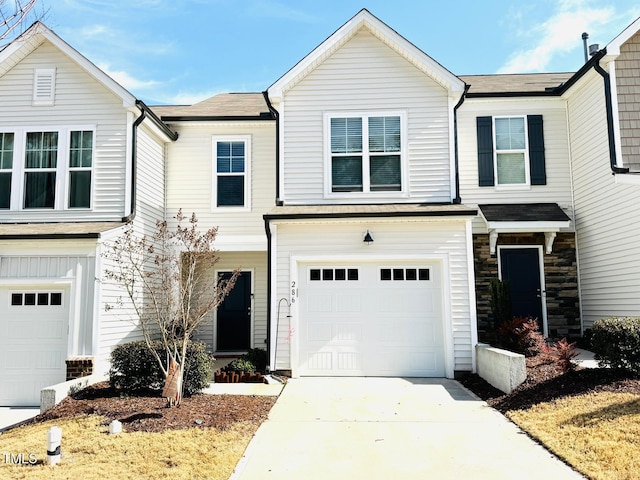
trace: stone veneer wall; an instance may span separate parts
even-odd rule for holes
[[[550,338],[576,337],[581,335],[577,268],[575,244],[575,237],[573,233],[558,233],[551,254],[544,254],[544,271],[546,288],[548,333]],[[483,235],[474,235],[474,254],[477,308],[479,335],[482,341],[484,332],[491,328],[493,320],[490,305],[490,278],[498,278],[498,255],[492,257],[489,252],[489,234]],[[532,234],[499,234],[498,245],[544,245],[544,233]]]

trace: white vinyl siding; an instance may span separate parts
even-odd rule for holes
[[[37,127],[41,131],[56,130],[60,127],[95,125],[93,172],[94,191],[91,212],[84,209],[70,209],[30,211],[0,210],[0,221],[24,222],[61,221],[115,221],[124,216],[127,154],[126,147],[130,132],[127,126],[127,115],[121,100],[99,83],[68,57],[59,52],[53,45],[46,41],[0,78],[0,130],[5,131]],[[46,106],[33,105],[34,69],[55,67],[55,104]]]
[[[202,124],[194,122],[171,125],[180,135],[179,141],[167,145],[167,217],[169,221],[178,209],[182,208],[185,213],[197,212],[200,228],[219,227],[217,245],[232,238],[259,238],[263,243],[263,249],[266,250],[266,238],[263,215],[273,208],[275,201],[275,122],[239,122],[233,125]],[[251,156],[250,186],[251,208],[241,211],[234,208],[230,210],[224,208],[212,209],[214,188],[212,184],[215,177],[213,165],[211,139],[213,135],[223,137],[250,136]]]
[[[571,187],[570,155],[568,141],[566,106],[564,99],[538,99],[534,102],[524,99],[510,100],[491,99],[491,101],[476,99],[467,99],[458,112],[458,133],[460,194],[464,204],[470,206],[481,204],[514,203],[558,203],[569,216],[573,218]],[[479,187],[478,182],[478,163],[476,118],[484,116],[507,117],[533,115],[542,115],[544,124],[545,157],[546,169],[546,185],[517,186],[509,187],[497,185],[493,187]],[[474,223],[474,233],[483,233],[484,223],[479,217]]]
[[[602,77],[593,73],[576,85],[569,100],[574,189],[582,314],[584,328],[590,328],[595,320],[610,316],[640,316],[640,251],[637,246],[640,235],[640,223],[636,221],[637,207],[640,203],[640,185],[619,185],[610,168],[605,106]]]
[[[405,195],[399,198],[397,191],[375,197],[375,202],[449,202],[451,198],[450,170],[451,162],[449,121],[450,104],[447,91],[366,30],[358,33],[284,95],[281,111],[281,125],[284,142],[281,152],[284,178],[283,198],[287,204],[361,203],[363,198],[325,198],[325,179],[327,175],[325,164],[324,114],[328,112],[338,115],[342,111],[380,113],[406,111],[406,132],[407,184],[403,189]]]
[[[294,223],[278,222],[276,240],[274,247],[277,254],[273,267],[277,273],[277,279],[273,289],[273,299],[297,300],[292,294],[296,287],[291,284],[292,257],[313,257],[328,256],[355,269],[360,261],[373,261],[377,258],[402,257],[406,263],[409,258],[419,261],[447,258],[448,270],[444,261],[442,267],[444,298],[445,335],[452,335],[450,348],[453,352],[454,361],[453,370],[472,370],[472,331],[475,327],[470,319],[476,307],[470,305],[468,259],[467,254],[466,221],[417,221],[386,222],[381,220],[361,223],[343,221],[333,223],[329,226],[324,222]],[[291,338],[299,333],[289,317],[290,311],[283,303],[279,315],[272,318],[273,325],[277,325],[276,369],[291,369],[291,352],[290,347],[296,340]],[[361,240],[368,227],[375,241],[368,246]]]

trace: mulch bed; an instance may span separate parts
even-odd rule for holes
[[[503,413],[512,410],[523,410],[542,402],[549,402],[563,397],[603,391],[621,393],[630,393],[640,395],[640,380],[627,372],[606,368],[597,368],[593,369],[579,367],[572,371],[562,374],[553,363],[538,357],[526,358],[527,377],[524,383],[519,386],[510,394],[506,394],[492,386],[475,374],[466,374],[458,379],[462,384],[482,399],[486,401],[488,405]]]
[[[277,397],[271,396],[221,395],[198,394],[184,398],[179,407],[168,407],[165,399],[160,397],[160,392],[143,392],[135,396],[128,396],[110,387],[108,382],[101,382],[68,397],[51,409],[33,419],[33,423],[49,420],[84,415],[96,414],[106,417],[105,425],[116,419],[122,422],[124,431],[161,432],[167,430],[194,428],[212,428],[224,430],[238,422],[252,422],[258,425],[265,420]]]

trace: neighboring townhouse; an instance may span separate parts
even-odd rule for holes
[[[275,166],[276,123],[263,95],[259,93],[241,93],[237,94],[221,94],[194,105],[186,107],[153,107],[154,111],[180,136],[179,141],[168,145],[166,170],[167,178],[166,215],[170,225],[175,226],[173,216],[181,207],[185,214],[197,213],[200,229],[218,228],[218,235],[215,244],[220,260],[209,274],[212,286],[220,276],[227,277],[238,267],[242,270],[230,295],[197,332],[196,338],[207,343],[209,349],[219,355],[243,353],[250,348],[267,348],[267,240],[262,215],[274,206],[276,177]]]
[[[115,300],[121,293],[116,286],[101,284],[105,265],[100,256],[102,242],[114,238],[127,222],[142,232],[164,217],[164,144],[177,138],[148,108],[39,22],[0,52],[0,405],[38,405],[42,387],[92,372],[106,373],[110,351],[115,344],[140,338],[133,325],[114,312],[105,312],[103,303]]]
[[[573,188],[583,328],[589,329],[597,319],[609,316],[640,316],[640,188],[640,17],[603,49],[597,52],[585,66],[584,72],[567,91],[567,99]]]

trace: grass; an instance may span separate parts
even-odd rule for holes
[[[247,422],[238,423],[228,430],[205,429],[169,430],[162,433],[133,432],[110,436],[103,417],[92,415],[35,424],[10,430],[0,435],[0,478],[25,479],[39,479],[60,478],[92,480],[140,478],[138,479],[228,479],[257,428],[254,424]],[[62,428],[62,459],[57,466],[46,465],[46,432],[52,425]],[[5,461],[4,454],[23,454],[26,462],[30,453],[36,453],[36,465],[14,465]]]
[[[630,480],[640,478],[640,460],[638,454],[640,450],[640,397],[634,394],[624,393],[598,392],[570,397],[565,397],[552,402],[540,403],[526,410],[513,410],[506,413],[508,417],[553,452],[582,473],[595,480]]]

